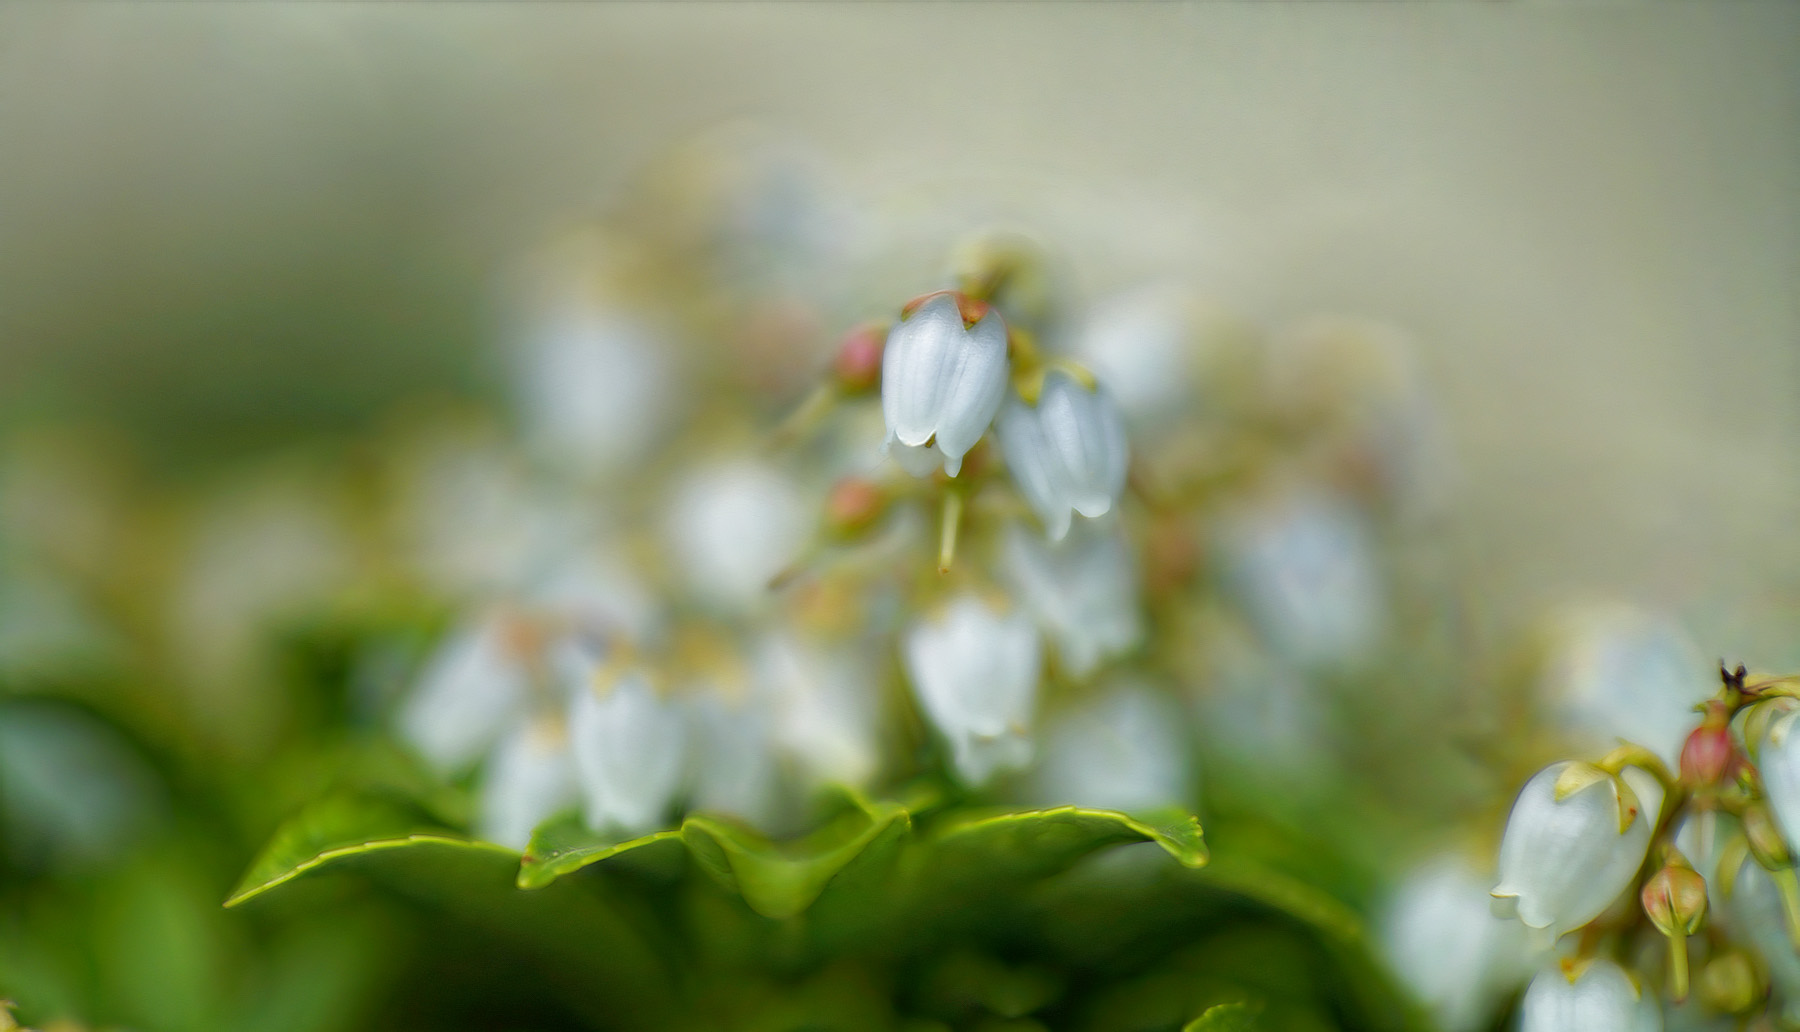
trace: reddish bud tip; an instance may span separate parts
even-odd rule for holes
[[[933,298],[944,295],[949,295],[955,300],[966,329],[971,327],[987,314],[991,306],[986,302],[974,299],[958,291],[940,290],[916,297],[904,305],[901,312],[902,319],[908,318],[923,304]]]
[[[1711,726],[1706,724],[1690,733],[1681,751],[1679,765],[1682,779],[1692,785],[1714,785],[1720,783],[1732,768],[1735,748],[1729,729],[1724,726]]]
[[[886,494],[880,486],[871,481],[850,476],[837,482],[828,494],[825,505],[825,520],[828,527],[839,534],[851,534],[866,528],[876,520],[884,510],[888,500]]]
[[[1641,901],[1647,915],[1655,926],[1666,935],[1672,935],[1678,930],[1683,934],[1692,934],[1698,930],[1707,910],[1707,894],[1705,879],[1690,867],[1671,863],[1656,872],[1645,884],[1641,894]]]
[[[879,383],[885,339],[886,328],[880,324],[868,323],[858,327],[845,336],[840,343],[833,361],[833,373],[840,386],[851,392],[860,392],[873,389]]]

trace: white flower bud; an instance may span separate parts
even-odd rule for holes
[[[1783,833],[1791,853],[1800,855],[1800,732],[1795,715],[1775,718],[1758,749],[1758,769],[1761,774],[1770,809]]]
[[[1007,571],[1015,591],[1056,646],[1062,664],[1074,678],[1087,676],[1102,660],[1130,650],[1142,639],[1143,628],[1134,560],[1123,536],[1113,527],[1096,527],[1051,547],[1015,526],[1004,543]]]
[[[1126,686],[1061,715],[1046,733],[1034,789],[1034,802],[1044,806],[1073,805],[1132,813],[1189,805],[1193,775],[1180,712],[1163,696],[1140,687]]]
[[[961,778],[973,787],[984,785],[998,772],[1023,767],[1030,761],[1032,749],[1028,734],[1036,700],[1041,663],[1041,646],[1038,632],[1024,613],[1000,614],[972,596],[957,599],[937,620],[916,624],[906,634],[903,657],[911,684],[927,719],[951,747],[953,764]]]
[[[521,851],[529,843],[532,832],[541,823],[575,801],[577,792],[566,732],[557,721],[531,720],[522,722],[500,742],[490,759],[481,790],[477,826],[480,837]]]
[[[492,617],[479,624],[455,632],[431,659],[414,691],[399,713],[400,733],[436,768],[444,772],[458,772],[474,764],[512,722],[524,703],[529,688],[526,668],[510,650],[506,618]]]
[[[1509,816],[1500,851],[1500,883],[1491,894],[1504,906],[1516,904],[1517,915],[1530,928],[1550,929],[1556,935],[1588,923],[1608,907],[1630,883],[1647,852],[1653,817],[1641,813],[1621,832],[1621,802],[1607,777],[1593,781],[1559,801],[1555,798],[1557,779],[1572,764],[1560,761],[1531,777],[1520,793]]]
[[[957,298],[948,292],[932,296],[890,330],[883,355],[881,395],[888,436],[884,447],[909,471],[921,476],[936,464],[930,452],[941,455],[945,474],[957,476],[964,455],[982,438],[1004,398],[1008,380],[1007,330],[998,312],[989,308],[972,327],[966,326]]]
[[[1491,883],[1460,856],[1444,855],[1409,873],[1387,905],[1381,927],[1381,944],[1394,971],[1447,1032],[1468,1032],[1489,1026],[1500,999],[1522,982],[1532,969],[1524,926],[1493,915],[1487,890]]]
[[[1611,961],[1595,959],[1572,982],[1559,962],[1543,968],[1530,984],[1521,1002],[1520,1032],[1660,1032],[1662,1025],[1660,1012],[1652,1002],[1642,997],[1624,971]]]
[[[1102,389],[1088,387],[1059,369],[1047,373],[1035,407],[1013,398],[1000,413],[997,432],[1009,470],[1019,488],[1043,522],[1052,540],[1061,540],[1069,531],[1074,511],[1091,518],[1109,513],[1123,488],[1130,456],[1123,420],[1115,404]]]
[[[661,697],[641,671],[629,671],[603,684],[588,685],[575,692],[570,707],[569,732],[588,825],[598,831],[638,835],[662,827],[680,789],[686,767],[686,721],[678,703]]]

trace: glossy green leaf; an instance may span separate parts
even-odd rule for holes
[[[853,810],[791,846],[775,844],[748,828],[704,816],[689,817],[684,823],[680,835],[699,865],[723,885],[740,893],[752,909],[770,918],[787,918],[806,910],[819,896],[830,881],[874,844],[894,842],[911,828],[907,811],[892,803]]]
[[[1154,842],[1184,867],[1195,868],[1205,865],[1209,858],[1198,821],[1187,814],[1153,824],[1121,813],[1072,807],[955,818],[935,828],[928,862],[945,870],[978,872],[990,876],[1003,873],[1026,878],[1044,876],[1066,869],[1081,858],[1109,846],[1142,841]]]
[[[522,857],[515,884],[522,889],[541,888],[586,866],[630,853],[636,859],[651,859],[644,854],[663,854],[680,848],[682,833],[679,829],[662,831],[623,841],[599,835],[589,830],[576,816],[566,816],[547,822],[536,830]]]
[[[1257,1032],[1256,1018],[1260,1009],[1248,1003],[1228,1003],[1210,1007],[1198,1018],[1184,1026],[1183,1032]]]

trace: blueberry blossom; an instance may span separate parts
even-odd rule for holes
[[[576,800],[577,791],[566,731],[557,719],[534,719],[522,722],[500,742],[488,762],[479,800],[477,827],[481,838],[517,849],[525,849],[536,826]]]
[[[1125,484],[1129,453],[1123,419],[1111,398],[1095,384],[1085,383],[1061,369],[1049,370],[1033,405],[1014,397],[1000,413],[997,431],[1008,468],[1021,492],[1041,519],[1052,541],[1067,536],[1075,512],[1092,519],[1111,511]]]
[[[1003,615],[970,595],[957,599],[939,618],[915,624],[905,635],[903,659],[914,691],[929,722],[950,745],[954,769],[970,786],[981,787],[999,772],[1026,766],[1032,755],[1029,727],[1035,706],[1041,663],[1041,642],[1037,631],[1023,611]]]
[[[1502,919],[1492,914],[1487,889],[1490,883],[1461,856],[1447,855],[1433,859],[1407,875],[1386,905],[1381,924],[1381,944],[1393,970],[1447,1032],[1468,1032],[1488,1026],[1501,999],[1529,974],[1529,952],[1524,929],[1518,922]]]
[[[570,740],[588,825],[597,831],[639,835],[660,827],[669,814],[686,773],[687,721],[678,702],[662,697],[643,671],[634,669],[617,674],[595,672],[572,693],[569,715]]]
[[[1180,711],[1164,696],[1135,685],[1125,685],[1062,715],[1048,729],[1037,768],[1033,801],[1044,806],[1073,805],[1132,813],[1189,805],[1194,775]]]
[[[946,291],[924,298],[890,330],[883,354],[881,397],[887,433],[884,449],[912,474],[929,474],[940,455],[945,474],[954,477],[960,470],[964,456],[986,432],[1005,395],[1008,380],[1007,329],[997,310]]]
[[[401,734],[435,767],[448,774],[471,767],[512,723],[526,700],[529,689],[529,672],[520,654],[519,627],[511,617],[496,615],[453,633],[430,660],[418,684],[398,715]]]
[[[1627,888],[1643,860],[1650,841],[1652,820],[1637,813],[1639,804],[1621,779],[1587,765],[1560,761],[1535,774],[1522,789],[1509,816],[1500,851],[1500,883],[1491,893],[1502,910],[1514,910],[1525,925],[1558,935],[1593,920]]]
[[[1770,808],[1788,843],[1790,853],[1800,852],[1796,847],[1800,842],[1800,733],[1796,733],[1796,722],[1800,720],[1800,714],[1786,713],[1772,719],[1759,745],[1757,758]]]
[[[1016,527],[1009,531],[1005,544],[1006,571],[1015,591],[1055,645],[1062,664],[1073,677],[1087,677],[1103,660],[1130,650],[1143,638],[1143,626],[1134,558],[1118,528],[1097,526],[1052,546]]]
[[[1520,1005],[1520,1032],[1660,1032],[1662,1025],[1660,1011],[1642,995],[1623,970],[1609,960],[1594,960],[1583,968],[1566,966],[1567,962],[1554,963],[1542,969],[1529,986]]]

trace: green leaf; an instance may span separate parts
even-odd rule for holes
[[[1186,815],[1152,824],[1120,813],[1067,806],[1054,809],[952,818],[938,826],[932,839],[931,862],[946,868],[992,876],[1004,873],[1024,878],[1041,877],[1064,870],[1086,855],[1111,845],[1152,840],[1185,867],[1196,868],[1207,864],[1209,856],[1197,819]]]
[[[807,909],[820,895],[831,880],[873,845],[894,842],[910,830],[910,818],[904,809],[891,803],[854,809],[793,845],[777,845],[748,828],[706,816],[689,817],[679,833],[699,865],[721,884],[741,894],[749,906],[759,914],[778,919],[793,916]]]
[[[522,857],[515,884],[522,889],[543,888],[563,876],[595,863],[628,854],[634,859],[654,862],[672,851],[679,851],[682,833],[679,829],[661,831],[622,842],[588,830],[578,817],[570,815],[548,821],[535,831]]]
[[[423,823],[402,807],[369,800],[333,797],[313,804],[282,826],[224,903],[232,908],[318,867],[362,854],[398,849],[421,851],[468,851],[510,860],[517,855],[504,847],[469,840],[420,827]]]
[[[1227,1003],[1208,1008],[1201,1016],[1184,1026],[1183,1032],[1256,1032],[1256,1018],[1260,1009],[1248,1003]]]

